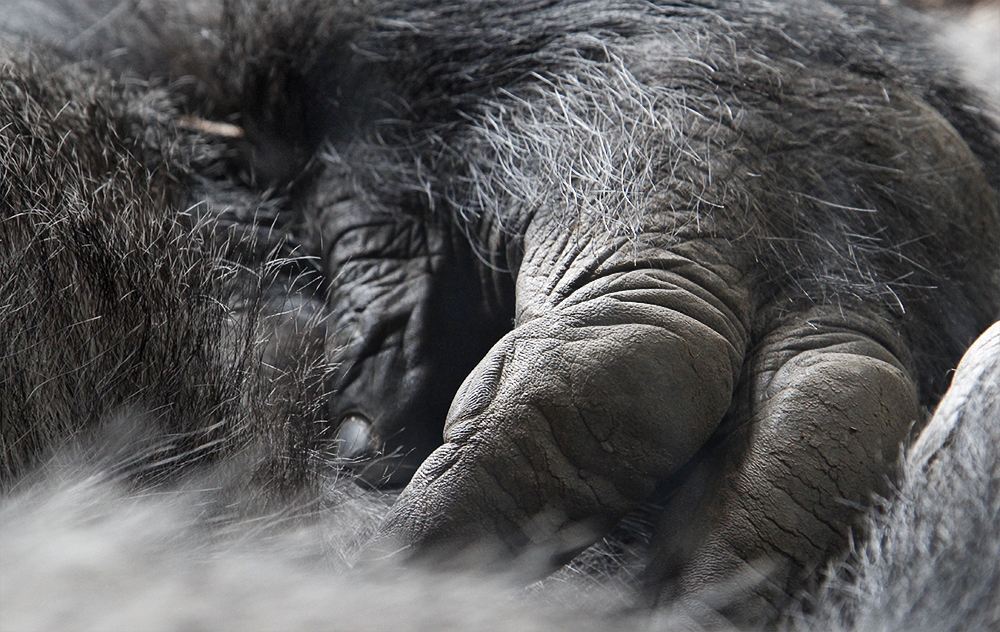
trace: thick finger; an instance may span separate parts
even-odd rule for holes
[[[479,282],[464,257],[472,256],[451,241],[447,228],[419,218],[373,210],[354,200],[328,201],[321,199],[327,269],[331,282],[329,294],[330,320],[329,354],[339,360],[339,369],[334,378],[335,395],[330,400],[329,446],[340,462],[351,465],[366,484],[400,487],[406,484],[423,459],[441,444],[442,424],[453,394],[476,362],[510,326],[489,309]]]
[[[744,331],[725,302],[693,280],[718,279],[690,261],[686,271],[648,269],[608,274],[582,286],[548,314],[524,323],[500,341],[465,381],[449,413],[444,444],[424,463],[381,527],[380,546],[424,551],[490,540],[504,553],[534,545],[544,551],[544,558],[556,564],[598,537],[653,490],[657,483],[685,463],[714,431],[727,409],[742,364]]]
[[[759,624],[773,619],[789,596],[788,591],[847,543],[853,526],[874,492],[884,493],[895,470],[899,448],[919,415],[915,388],[888,334],[865,318],[815,312],[797,322],[780,328],[765,339],[750,361],[745,386],[743,414],[668,506],[656,538],[657,557],[650,569],[650,580],[662,587],[662,600],[682,600],[710,622],[709,612],[731,618],[741,625]]]

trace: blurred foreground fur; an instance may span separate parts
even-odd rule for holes
[[[683,615],[669,612],[628,614],[630,579],[614,558],[605,558],[606,576],[589,575],[584,567],[565,571],[527,593],[505,584],[502,578],[424,573],[387,568],[352,569],[351,556],[388,506],[387,499],[371,492],[362,493],[347,480],[326,490],[324,511],[305,511],[300,507],[254,519],[218,521],[215,494],[225,474],[203,474],[169,490],[131,492],[110,480],[101,460],[71,458],[50,463],[35,482],[9,493],[0,507],[0,629],[6,630],[272,630],[685,630]],[[789,630],[928,631],[988,630],[1000,617],[1000,467],[1000,324],[993,326],[968,353],[955,376],[954,385],[905,462],[898,495],[872,518],[872,536],[816,596],[801,604],[807,613],[790,614]]]
[[[4,48],[0,177],[5,207],[0,238],[0,408],[5,476],[17,474],[0,503],[0,629],[508,629],[513,630],[674,629],[685,624],[680,613],[628,614],[636,583],[627,548],[608,544],[524,594],[496,578],[453,576],[383,568],[355,570],[353,558],[392,500],[389,494],[358,489],[349,479],[317,475],[335,465],[317,451],[308,419],[318,419],[324,378],[337,359],[311,347],[318,323],[305,292],[315,280],[279,226],[256,231],[274,211],[270,193],[250,193],[233,174],[212,167],[231,149],[196,129],[208,122],[181,118],[185,107],[162,90],[111,82],[118,49],[149,50],[150,59],[129,58],[130,67],[170,68],[169,76],[207,76],[191,40],[190,56],[133,46],[144,38],[167,40],[210,13],[203,5],[97,2],[42,12],[45,3],[0,3],[7,31],[33,33],[44,43],[29,53],[19,47]],[[907,457],[899,492],[873,519],[872,538],[787,625],[803,629],[912,630],[988,629],[1000,619],[1000,418],[1000,329],[995,325],[970,353],[937,415]],[[145,13],[139,29],[111,29],[108,25],[135,9]],[[72,63],[45,51],[57,43],[71,52]],[[206,85],[193,81],[168,93],[199,93]],[[10,419],[46,420],[27,429],[8,425]],[[175,194],[177,181],[194,186],[192,196]],[[89,35],[72,30],[81,23],[95,24]],[[283,169],[278,164],[258,166],[255,174]],[[84,61],[91,52],[103,56],[102,65]],[[197,94],[199,99],[225,100],[225,94]]]

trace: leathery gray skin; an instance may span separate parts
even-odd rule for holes
[[[1000,322],[993,324],[969,349],[954,373],[952,384],[931,419],[908,451],[900,473],[899,490],[873,515],[866,539],[846,562],[847,573],[835,572],[810,602],[809,612],[790,617],[789,630],[964,630],[989,629],[1000,617],[1000,568],[995,564],[979,565],[976,560],[994,560],[1000,552],[1000,485],[1000,457]]]
[[[384,37],[435,61],[417,69],[388,53],[404,82],[439,81],[436,54],[470,74],[449,80],[488,83],[487,97],[463,110],[464,121],[443,128],[440,154],[460,157],[440,186],[457,214],[460,232],[480,237],[474,245],[495,270],[502,304],[512,304],[514,328],[495,344],[459,387],[444,422],[444,443],[426,458],[396,502],[371,547],[376,553],[454,558],[455,551],[472,546],[477,564],[504,566],[521,553],[557,566],[605,533],[658,489],[668,488],[646,577],[657,602],[686,604],[697,621],[720,615],[745,626],[772,621],[791,593],[845,543],[858,515],[873,493],[888,493],[899,450],[938,390],[932,367],[982,330],[996,311],[997,205],[991,171],[996,149],[974,153],[956,130],[970,125],[936,97],[933,78],[899,82],[890,39],[884,55],[844,35],[838,20],[871,20],[824,5],[620,6],[634,21],[603,25],[616,17],[583,2],[567,25],[544,22],[566,17],[553,7],[494,6],[473,18],[477,33],[504,26],[493,49],[487,38],[482,66],[462,67],[446,11],[433,7]],[[382,295],[401,292],[408,304],[432,305],[417,283],[389,274],[372,280]],[[931,278],[949,278],[949,315],[939,314],[919,296]],[[408,329],[377,353],[407,357],[420,343],[406,344]],[[495,54],[522,72],[478,77]],[[330,239],[332,261],[377,259],[378,253],[340,254],[340,241]],[[392,381],[361,369],[365,387],[381,394]],[[334,283],[330,301],[336,312],[356,285]],[[357,411],[377,432],[389,437],[376,408]],[[537,37],[536,61],[515,56],[518,44]],[[423,254],[401,265],[411,274],[428,270]],[[343,151],[335,163],[375,162]],[[404,389],[416,371],[396,376]],[[507,273],[514,289],[502,295]]]
[[[944,388],[946,371],[999,311],[996,131],[965,90],[921,48],[922,25],[907,14],[864,3],[425,2],[229,4],[220,31],[223,65],[232,93],[198,115],[238,123],[245,136],[232,149],[249,164],[249,186],[286,188],[283,230],[319,263],[325,287],[305,303],[326,310],[327,353],[344,359],[331,384],[327,427],[313,439],[335,457],[351,459],[369,485],[406,485],[370,546],[371,556],[453,558],[494,568],[523,555],[545,572],[596,540],[652,496],[662,504],[646,579],[653,601],[684,604],[697,618],[720,615],[745,626],[773,620],[793,592],[845,544],[872,493],[888,493],[899,449]]]

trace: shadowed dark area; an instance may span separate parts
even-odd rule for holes
[[[64,570],[88,555],[94,583],[161,611],[146,618],[171,630],[189,620],[214,625],[244,602],[247,627],[336,621],[358,627],[377,617],[440,628],[560,627],[726,629],[976,627],[1000,612],[993,571],[977,563],[996,551],[995,418],[995,321],[1000,313],[1000,153],[995,106],[970,86],[940,39],[951,27],[908,7],[866,0],[763,1],[251,0],[8,0],[0,9],[0,524],[16,541],[9,567],[38,569],[1,591],[3,611],[57,588],[95,629],[133,620]],[[3,629],[52,626],[19,606]],[[347,615],[332,594],[359,596],[368,614]],[[944,601],[965,603],[949,616]],[[956,374],[959,357],[980,339]]]

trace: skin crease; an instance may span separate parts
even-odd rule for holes
[[[671,121],[646,132],[671,155],[674,129],[681,127],[689,153],[677,156],[667,171],[654,163],[650,173],[659,195],[638,192],[643,205],[627,237],[585,215],[575,220],[558,195],[541,198],[529,215],[504,219],[514,229],[514,329],[499,340],[460,387],[444,422],[444,443],[426,459],[403,491],[370,546],[370,556],[430,559],[439,563],[504,568],[521,558],[529,576],[546,573],[601,536],[666,482],[674,490],[665,501],[645,578],[652,603],[683,604],[697,620],[725,620],[750,627],[773,623],[795,589],[845,543],[859,512],[873,493],[886,493],[900,447],[920,418],[919,369],[904,322],[878,300],[823,295],[822,285],[791,270],[819,265],[843,269],[823,254],[790,253],[777,271],[747,250],[741,235],[808,241],[834,235],[823,228],[808,238],[778,211],[765,227],[746,225],[747,218],[771,212],[754,205],[804,204],[846,211],[836,222],[854,223],[873,207],[893,218],[907,213],[883,192],[912,186],[912,195],[930,200],[925,223],[945,205],[996,236],[995,195],[950,125],[921,101],[896,87],[838,70],[829,72],[829,87],[817,87],[810,71],[774,62],[784,93],[780,110],[735,86],[730,111],[698,110],[702,116],[720,117],[723,127],[709,125],[667,105],[649,115]],[[625,68],[645,85],[678,81],[649,60],[661,52],[645,43],[623,54]],[[574,87],[553,82],[520,103],[527,115],[546,123],[546,99],[568,99]],[[948,160],[971,166],[932,186],[890,175],[896,169],[940,173]],[[868,98],[889,110],[859,124],[847,102]],[[783,174],[812,168],[816,195]],[[554,131],[553,144],[579,142],[579,156],[598,149]],[[904,123],[890,138],[875,130],[894,116]],[[941,199],[940,189],[970,191],[965,200]],[[824,139],[838,123],[852,133]],[[867,192],[840,196],[839,184]],[[886,171],[859,169],[858,157]],[[864,274],[883,275],[874,259]],[[711,211],[698,210],[692,188]],[[528,125],[513,115],[507,126]]]
[[[5,437],[5,471],[14,476],[38,453],[23,436],[73,434],[77,419],[101,419],[112,400],[159,410],[171,443],[154,463],[192,463],[246,445],[269,445],[247,484],[267,499],[353,470],[368,487],[404,488],[369,544],[367,557],[546,574],[650,503],[658,508],[644,580],[651,604],[679,604],[698,620],[770,625],[795,592],[844,547],[871,494],[888,492],[899,449],[945,387],[947,369],[999,311],[995,131],[967,92],[920,47],[921,24],[875,4],[803,3],[481,2],[386,2],[229,3],[191,65],[146,72],[115,39],[106,43],[107,67],[84,76],[108,93],[71,85],[47,92],[13,71],[12,111],[48,113],[26,154],[56,152],[13,183],[23,209],[42,208],[35,180],[60,182],[61,146],[93,157],[71,197],[107,225],[137,209],[185,208],[181,222],[212,224],[207,235],[167,231],[171,243],[192,242],[180,263],[157,270],[186,269],[174,313],[215,313],[195,352],[156,374],[233,365],[228,378],[196,377],[165,389],[144,370],[143,358],[173,355],[177,318],[150,319],[143,293],[115,289],[125,273],[100,278],[97,307],[57,299],[32,328],[80,335],[108,320],[126,296],[120,326],[93,344],[106,372],[125,378],[77,383],[70,369],[51,379],[10,364],[12,402],[30,404],[10,417],[30,420]],[[224,304],[255,319],[253,293],[234,302],[212,284],[232,269],[206,269],[202,238],[239,266],[264,262],[278,271],[260,282],[266,324],[290,349],[265,351],[276,400],[242,372],[249,356],[219,357],[229,340],[253,335],[220,326]],[[138,230],[116,265],[137,278],[159,280],[133,259],[155,249]],[[88,366],[83,343],[71,337],[56,346],[64,366]],[[108,77],[175,77],[193,78],[149,91]],[[142,185],[114,200],[103,198],[109,173]],[[25,228],[31,263],[44,270],[51,258]],[[72,233],[102,235],[81,211]],[[55,249],[65,272],[83,268],[63,249]],[[74,88],[92,100],[61,109]],[[3,138],[16,151],[33,136],[20,133]],[[184,125],[192,120],[222,121],[233,128]],[[94,256],[87,241],[73,256]]]

